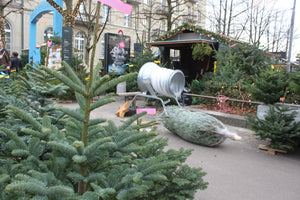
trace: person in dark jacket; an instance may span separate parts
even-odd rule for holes
[[[12,55],[13,57],[11,59],[11,71],[16,70],[18,73],[22,68],[22,63],[20,59],[18,58],[18,54],[17,52],[13,52]]]
[[[3,43],[0,39],[0,67],[4,68],[7,72],[8,74],[10,70],[11,62],[10,56],[8,52],[3,46]]]

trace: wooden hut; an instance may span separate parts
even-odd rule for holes
[[[161,55],[161,61],[163,65],[169,68],[182,70],[185,75],[187,83],[196,78],[198,79],[201,78],[204,73],[213,72],[214,68],[215,61],[214,55],[214,51],[212,51],[210,55],[204,55],[203,59],[193,59],[193,47],[197,44],[201,44],[204,46],[210,46],[212,50],[217,50],[220,44],[224,44],[229,45],[233,44],[239,41],[224,35],[214,33],[206,30],[200,27],[194,26],[186,23],[173,30],[161,36],[156,40],[152,42],[147,43],[147,45],[159,48]]]

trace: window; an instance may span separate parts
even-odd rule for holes
[[[166,5],[166,0],[161,0],[161,4],[164,5]]]
[[[149,15],[148,17],[147,15],[145,20],[146,28],[148,31],[150,28],[150,23],[151,23]]]
[[[108,15],[108,22],[110,22],[109,9],[109,7],[105,5],[103,7],[102,21],[104,24]]]
[[[85,13],[84,8],[84,7],[83,3],[81,3],[79,8],[79,12],[80,14],[84,14]]]
[[[44,42],[47,42],[52,36],[53,38],[53,29],[54,28],[51,27],[47,28],[44,32]]]
[[[131,20],[130,15],[126,14],[124,16],[124,26],[129,27],[131,27]]]
[[[150,4],[149,3],[150,0],[144,0],[145,5],[146,4]]]
[[[84,57],[84,37],[82,33],[81,32],[77,32],[77,34],[75,36],[75,42],[74,46],[75,50],[75,55],[76,53],[79,59],[83,59]]]
[[[174,10],[177,12],[179,12],[179,6],[180,8],[179,2],[176,1],[175,4],[176,9]]]
[[[165,31],[166,24],[164,20],[162,20],[161,23],[161,31]]]
[[[189,6],[187,6],[187,14],[190,15],[191,15],[191,7]]]
[[[201,19],[201,11],[199,9],[197,12],[197,20],[200,21]]]
[[[9,23],[7,22],[5,22],[5,35],[6,45],[5,47],[6,49],[9,53],[10,55],[11,51],[11,27]]]
[[[101,39],[101,56],[104,56],[105,52],[105,39],[103,36]]]

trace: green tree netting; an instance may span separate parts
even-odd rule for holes
[[[234,133],[230,133],[226,128],[222,122],[211,116],[201,112],[194,112],[175,106],[166,106],[166,114],[163,115],[163,121],[162,119],[164,125],[167,129],[183,138],[185,140],[195,143],[207,146],[215,146],[220,144],[228,137],[235,140],[240,140],[240,137]]]

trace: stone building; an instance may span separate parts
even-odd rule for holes
[[[172,10],[168,6],[166,0],[123,0],[123,2],[132,5],[132,13],[130,16],[118,11],[114,8],[108,9],[109,7],[101,3],[100,14],[100,27],[104,24],[106,17],[109,13],[108,21],[106,26],[97,45],[96,61],[104,58],[104,33],[118,33],[122,31],[124,35],[131,37],[131,56],[137,49],[137,43],[142,43],[149,42],[158,36],[163,34],[168,30],[167,25],[167,16],[172,12],[172,26],[168,29],[172,29],[186,22],[202,27],[205,25],[205,16],[206,0],[177,0],[175,4],[172,4]],[[13,0],[9,7],[4,9],[4,13],[14,10],[15,12],[10,13],[6,18],[5,30],[6,32],[6,48],[11,52],[16,51],[20,53],[29,48],[29,34],[30,14],[43,0]],[[88,22],[88,6],[80,5],[80,15],[76,17],[76,23],[73,32],[73,46],[76,53],[84,58],[85,50],[87,30],[85,23]],[[44,44],[48,37],[53,36],[53,13],[49,12],[42,15],[38,20],[36,28],[36,47]],[[94,9],[98,0],[86,0],[85,3],[92,2],[91,8]],[[5,3],[8,0],[1,0]],[[73,0],[74,5],[77,0]],[[64,2],[64,10],[66,6]]]

